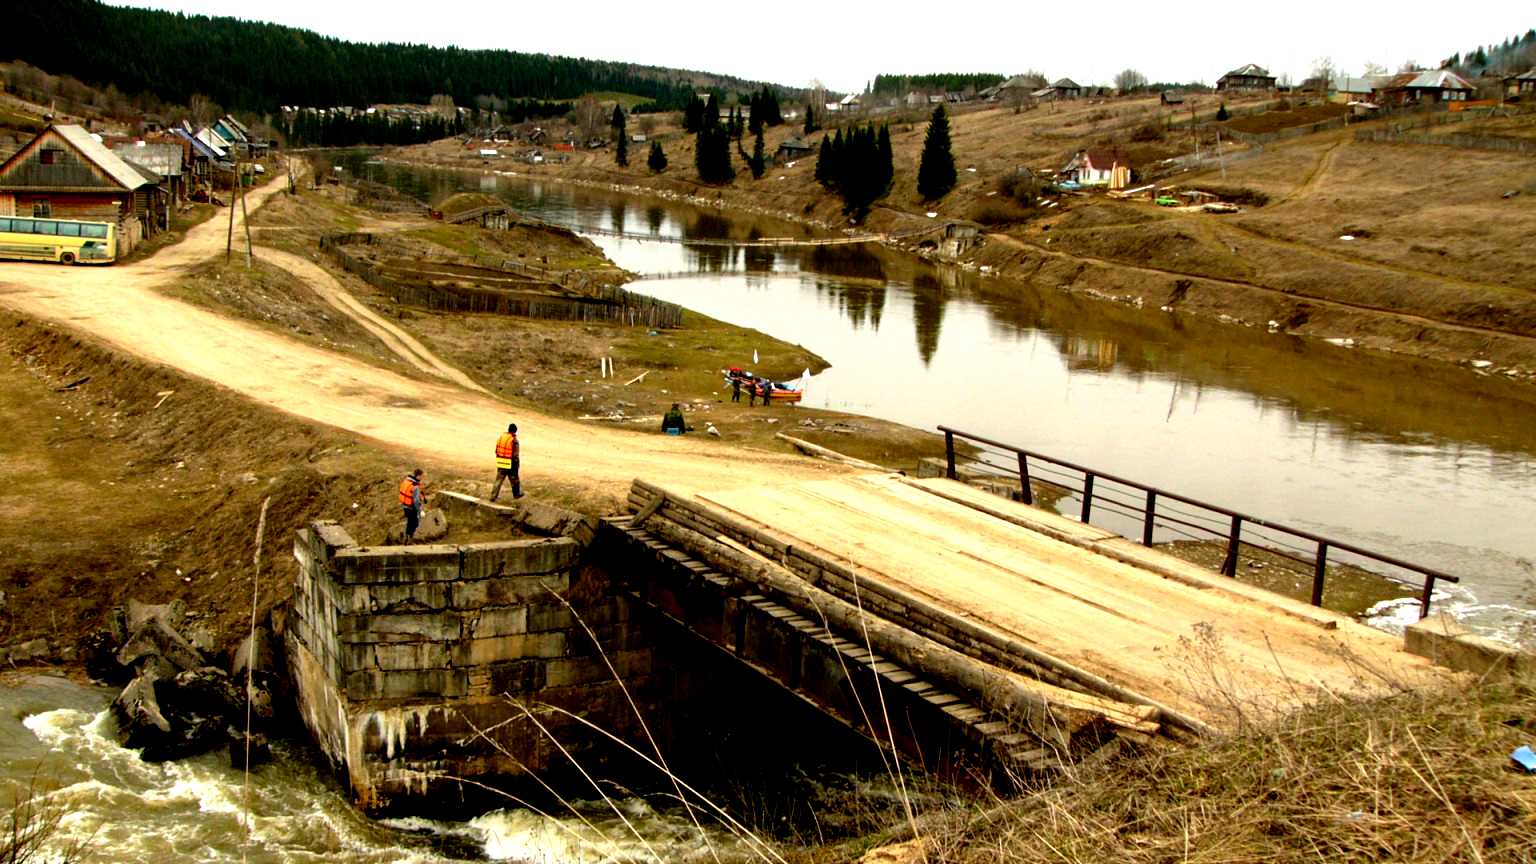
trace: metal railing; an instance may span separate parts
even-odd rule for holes
[[[1226,540],[1225,554],[1218,572],[1236,578],[1241,548],[1245,545],[1312,568],[1311,605],[1322,607],[1330,550],[1419,575],[1424,580],[1419,598],[1421,619],[1428,615],[1436,582],[1460,583],[1454,575],[1302,529],[1295,528],[1067,461],[940,425],[945,437],[946,477],[958,480],[960,459],[973,463],[985,474],[1018,480],[1022,502],[1034,505],[1033,482],[1051,486],[1081,498],[1079,520],[1088,525],[1096,506],[1140,522],[1140,538],[1125,531],[1119,532],[1150,547],[1159,529],[1194,540],[1204,539],[1195,532]],[[957,453],[956,438],[974,445],[980,455]],[[1309,558],[1308,551],[1286,540],[1300,540],[1313,545]],[[1095,487],[1103,481],[1124,488],[1118,491]],[[1127,500],[1122,491],[1133,490],[1141,500]],[[998,464],[997,458],[1008,460],[1009,464]],[[1245,539],[1245,528],[1252,539]]]

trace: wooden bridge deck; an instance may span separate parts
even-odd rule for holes
[[[950,480],[913,480],[899,476],[857,475],[793,486],[768,485],[699,494],[698,499],[855,572],[859,579],[891,586],[1178,710],[1215,728],[1231,728],[1240,718],[1258,719],[1334,694],[1373,694],[1449,681],[1453,674],[1403,650],[1401,638],[1210,572],[1066,518],[991,495]]]

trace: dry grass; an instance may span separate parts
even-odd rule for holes
[[[936,859],[948,861],[1162,862],[1167,861],[1526,861],[1536,844],[1536,781],[1509,768],[1508,753],[1531,739],[1536,708],[1536,680],[1492,681],[1444,693],[1411,693],[1378,700],[1327,703],[1207,746],[1151,751],[1121,757],[1049,789],[996,807],[962,822],[957,817],[939,838]]]

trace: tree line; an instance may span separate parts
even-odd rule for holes
[[[274,124],[290,147],[339,147],[369,145],[388,145],[399,146],[427,143],[467,132],[464,120],[459,115],[450,119],[435,115],[421,118],[393,118],[381,113],[372,114],[360,113],[351,115],[312,111],[300,111],[282,117]]]
[[[90,82],[111,83],[124,92],[150,92],[169,102],[185,104],[197,93],[230,109],[263,113],[282,105],[321,106],[364,106],[374,103],[426,103],[433,94],[449,94],[459,105],[472,105],[481,96],[568,99],[593,91],[620,91],[641,96],[663,111],[682,108],[696,89],[677,72],[656,67],[500,50],[471,50],[420,45],[354,43],[287,26],[218,17],[109,6],[94,0],[52,0],[8,6],[5,24],[0,30],[0,54]]]
[[[878,95],[902,95],[914,90],[956,92],[972,88],[979,91],[1003,82],[1007,76],[994,73],[936,73],[915,75],[877,75],[871,86],[871,93]]]

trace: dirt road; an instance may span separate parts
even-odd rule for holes
[[[792,455],[740,448],[700,436],[671,437],[601,428],[549,417],[494,399],[399,328],[368,313],[317,267],[299,257],[258,247],[256,256],[294,272],[334,306],[352,316],[412,364],[446,380],[440,383],[414,380],[164,296],[154,289],[222,252],[228,223],[216,218],[191,230],[182,242],[138,263],[101,268],[68,267],[31,263],[0,262],[0,306],[68,327],[106,342],[127,353],[221,385],[257,401],[296,416],[354,432],[407,450],[430,471],[447,467],[466,474],[491,473],[494,437],[511,421],[520,424],[525,482],[536,495],[540,485],[555,484],[572,494],[620,501],[634,476],[664,478],[683,489],[706,490],[769,482],[792,482],[841,473],[844,469]],[[252,211],[284,185],[274,182],[250,195]]]

